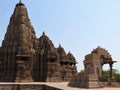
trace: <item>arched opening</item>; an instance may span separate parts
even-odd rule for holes
[[[102,68],[102,70],[101,81],[108,81],[110,78],[110,69],[109,64],[103,64],[101,68]]]
[[[109,64],[103,64],[102,67],[102,71],[105,71],[110,69]]]

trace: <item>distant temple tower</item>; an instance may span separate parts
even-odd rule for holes
[[[0,81],[5,82],[30,82],[34,81],[38,82],[45,81],[67,81],[71,80],[72,77],[77,74],[76,60],[72,54],[68,52],[68,56],[60,45],[58,48],[54,47],[54,45],[47,35],[43,32],[43,35],[39,37],[41,38],[36,38],[35,31],[29,19],[27,10],[24,4],[20,1],[16,6],[12,15],[10,19],[9,25],[8,25],[6,34],[5,35],[3,42],[2,40],[2,45],[0,48]]]

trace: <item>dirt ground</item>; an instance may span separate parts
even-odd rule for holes
[[[42,84],[54,87],[59,88],[65,90],[120,90],[120,88],[109,88],[111,87],[99,88],[92,89],[78,88],[70,87],[68,86],[68,82],[43,82],[37,83],[39,82],[33,82],[35,83],[14,83],[16,84],[31,84],[29,85],[34,84]],[[15,84],[13,83],[0,83],[0,90],[2,90],[2,84],[10,84],[8,85]]]

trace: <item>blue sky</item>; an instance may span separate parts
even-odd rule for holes
[[[84,56],[90,53],[93,49],[94,48],[98,48],[96,47],[100,46],[108,50],[112,56],[113,60],[118,61],[114,66],[115,69],[119,69],[120,71],[120,0],[22,0],[22,2],[26,5],[29,15],[29,17],[35,30],[37,38],[38,36],[39,38],[44,30],[46,34],[46,36],[47,34],[57,48],[60,42],[62,46],[63,46],[66,52],[67,52],[71,51],[76,58],[78,62],[77,67],[78,65],[78,71],[79,71],[84,68],[83,64]],[[9,22],[9,20],[12,14],[16,4],[17,2],[18,4],[19,0],[1,0],[0,5],[0,43],[1,45],[3,39],[6,32],[7,26]],[[105,65],[104,69],[108,69],[108,65]]]

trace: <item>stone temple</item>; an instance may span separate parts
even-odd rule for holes
[[[60,44],[58,48],[57,49],[47,35],[43,32],[42,36],[39,37],[41,38],[37,38],[35,34],[35,31],[30,21],[27,10],[24,4],[21,1],[17,4],[16,5],[14,11],[11,17],[10,16],[10,21],[7,28],[7,32],[6,33],[3,42],[2,40],[2,45],[0,48],[0,81],[3,82],[42,82],[61,81],[70,81],[73,76],[77,74],[76,60],[75,57],[69,52],[67,55],[66,53],[61,45]]]
[[[116,82],[112,74],[113,74],[112,72],[113,68],[112,70],[113,64],[117,61],[113,61],[111,56],[108,51],[103,48],[99,47],[95,48],[97,49],[93,49],[93,51],[89,54],[85,56],[85,60],[83,61],[85,70],[83,71],[86,71],[82,74],[79,74],[74,77],[73,78],[69,83],[69,86],[75,87],[88,88],[94,88],[109,87],[107,86],[114,87],[120,87],[120,84]],[[104,64],[109,64],[110,70],[109,76],[109,80],[106,80],[102,71],[103,71],[102,68],[103,70],[103,65],[106,65]]]

